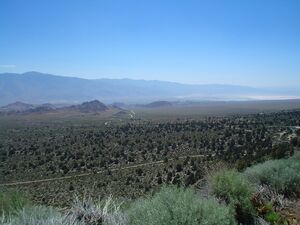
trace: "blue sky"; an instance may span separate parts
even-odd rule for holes
[[[0,72],[16,72],[35,71],[87,78],[124,78],[174,81],[184,83],[209,83],[238,84],[252,86],[300,86],[300,0],[200,0],[196,1],[182,0],[145,0],[133,1],[119,0],[0,0]]]

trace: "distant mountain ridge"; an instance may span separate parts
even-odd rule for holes
[[[152,102],[148,104],[144,105],[144,107],[150,108],[165,107],[174,105],[171,103],[173,102],[165,101],[155,101],[153,102]]]
[[[84,102],[81,104],[74,105],[56,108],[56,107],[49,104],[36,105],[28,104],[21,102],[17,102],[1,107],[0,108],[0,113],[6,115],[13,115],[36,114],[40,114],[52,112],[54,113],[57,112],[62,112],[67,113],[71,112],[88,113],[97,113],[105,111],[111,109],[103,103],[97,100],[92,100],[94,101]]]
[[[26,111],[30,109],[33,109],[34,107],[34,105],[25,103],[18,101],[13,103],[12,103],[0,108],[0,111],[7,112],[15,111],[16,112],[21,112]]]
[[[171,101],[184,99],[182,100],[220,100],[253,99],[253,96],[261,96],[291,95],[300,94],[300,90],[296,93],[266,90],[244,86],[215,84],[207,85],[193,85],[170,82],[160,81],[132,80],[128,79],[101,79],[91,80],[79,78],[58,76],[36,72],[28,72],[23,74],[9,73],[4,73],[0,74],[0,105],[5,105],[14,102],[29,102],[33,104],[41,104],[45,102],[56,103],[66,103],[71,104],[98,99],[106,103],[111,103],[117,101],[125,102],[146,103],[154,101],[163,100]]]
[[[63,110],[76,111],[85,113],[94,112],[100,112],[105,111],[109,109],[105,104],[97,100],[94,100],[89,102],[85,102],[83,103],[78,105],[74,105],[69,107],[62,108]]]

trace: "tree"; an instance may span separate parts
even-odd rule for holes
[[[275,160],[276,159],[284,158],[284,157],[292,155],[294,150],[293,151],[293,147],[289,144],[290,143],[285,142],[281,143],[275,146],[274,147],[272,150],[272,156]]]

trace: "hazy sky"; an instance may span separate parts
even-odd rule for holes
[[[215,83],[238,84],[254,86],[300,86],[300,0],[200,0],[196,1],[180,0],[151,0],[121,1],[111,0],[0,0],[0,72],[16,72],[35,71],[87,78],[122,78],[167,80],[185,83]]]

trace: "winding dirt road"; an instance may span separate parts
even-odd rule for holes
[[[70,179],[78,177],[83,177],[103,173],[108,170],[101,170],[101,171],[85,173],[73,175],[45,179],[41,179],[28,181],[19,181],[8,183],[6,183],[0,184],[0,187],[11,186],[25,185],[28,184],[41,183],[54,181]],[[158,161],[139,164],[126,166],[118,168],[114,168],[114,167],[108,169],[111,171],[118,171],[123,170],[136,168],[154,165],[159,164],[163,164],[164,162],[165,161],[162,160]],[[182,156],[177,158],[182,159],[183,159],[187,157],[192,158],[200,158],[206,156],[204,155],[192,155],[188,156]],[[173,161],[176,159],[170,159],[167,161]]]

